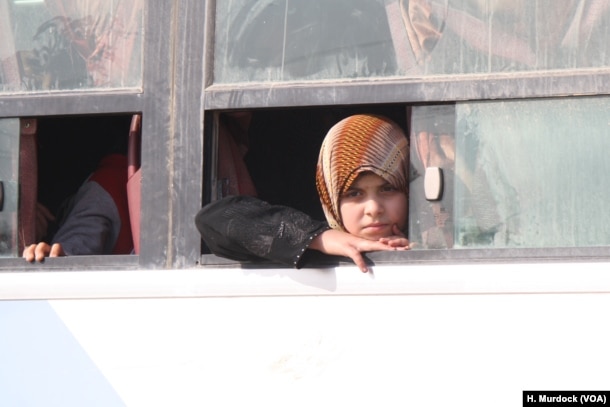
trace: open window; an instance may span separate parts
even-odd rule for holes
[[[130,254],[136,252],[139,235],[140,131],[141,115],[63,116],[0,120],[3,159],[1,171],[2,179],[2,255],[6,257],[19,257],[25,246],[39,242],[59,242],[74,254]],[[78,236],[92,236],[90,243]]]
[[[217,113],[218,159],[209,183],[215,190],[210,196],[212,200],[226,195],[251,194],[271,203],[292,206],[320,220],[324,220],[315,186],[315,169],[321,141],[330,127],[344,117],[359,112],[384,114],[401,124],[409,138],[411,160],[408,237],[415,245],[411,253],[434,250],[464,251],[468,249],[517,249],[590,248],[610,245],[605,205],[610,199],[610,186],[603,176],[610,170],[606,155],[610,148],[610,130],[606,113],[610,102],[606,97],[575,97],[413,105],[404,104],[260,110]],[[239,154],[230,156],[222,146],[224,136],[236,144]],[[235,183],[226,169],[236,164],[240,167]],[[232,187],[247,180],[248,190]]]
[[[402,105],[363,106],[365,107],[331,107],[259,110],[232,112],[218,112],[214,117],[216,147],[209,157],[216,157],[207,182],[209,199],[214,200],[224,196],[242,194],[256,196],[270,203],[290,206],[300,210],[318,219],[324,219],[315,184],[315,174],[320,145],[328,130],[338,121],[352,114],[367,112],[381,114],[391,118],[404,127],[407,133],[406,108]]]

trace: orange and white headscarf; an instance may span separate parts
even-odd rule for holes
[[[316,181],[317,188],[325,215],[330,227],[334,229],[345,230],[341,217],[339,207],[341,196],[347,191],[358,176],[364,172],[371,172],[379,176],[401,191],[408,192],[409,152],[408,141],[402,129],[394,122],[382,116],[370,115],[355,115],[344,119],[333,126],[326,135],[321,147],[317,166]]]

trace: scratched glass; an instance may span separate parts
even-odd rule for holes
[[[417,77],[435,75],[467,75],[610,67],[610,2],[605,0],[380,0],[233,0],[216,2],[214,81],[218,83],[264,82],[385,77]]]
[[[0,93],[10,93],[83,89],[140,88],[142,81],[143,0],[0,0],[0,88]]]
[[[17,231],[18,213],[17,209],[18,205],[18,176],[19,154],[19,119],[0,119],[0,257],[12,257],[17,255],[18,248]]]
[[[610,198],[610,179],[604,175],[610,173],[610,123],[607,113],[610,108],[610,97],[580,97],[573,98],[459,103],[455,105],[417,107],[413,109],[411,144],[410,225],[409,238],[425,248],[507,247],[586,247],[610,245],[610,213],[606,210]],[[443,192],[439,200],[427,200],[425,196],[425,178],[429,167],[442,168]]]

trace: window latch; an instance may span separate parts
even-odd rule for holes
[[[436,201],[441,200],[443,192],[443,173],[441,168],[437,167],[427,167],[425,172],[424,183],[424,188],[425,196],[426,200],[431,201]]]

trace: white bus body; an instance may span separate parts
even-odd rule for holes
[[[610,280],[607,263],[561,263],[379,266],[371,274],[363,274],[354,267],[293,270],[236,269],[14,273],[0,274],[0,406],[231,406],[257,404],[276,406],[344,405],[421,406],[467,405],[472,406],[513,406],[520,405],[523,390],[605,390],[609,382],[610,342],[607,315],[610,304]]]

